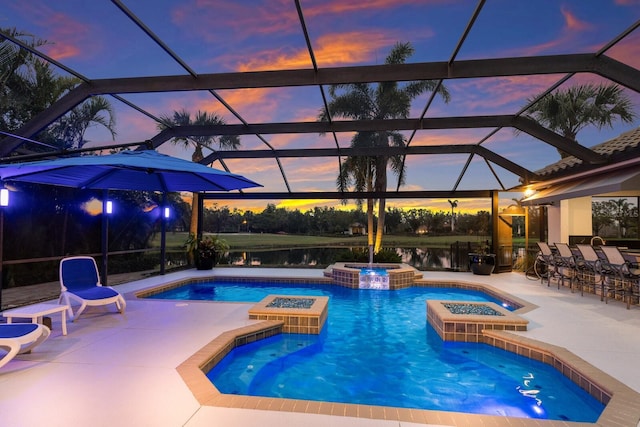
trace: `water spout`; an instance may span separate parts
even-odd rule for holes
[[[360,269],[359,278],[359,289],[380,289],[389,290],[389,274],[386,268],[379,268],[365,267]]]

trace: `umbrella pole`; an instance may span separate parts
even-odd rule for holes
[[[4,231],[4,209],[0,207],[0,313],[2,310],[2,299],[3,277],[3,265],[4,261],[3,259]]]
[[[203,215],[204,207],[204,202],[203,197],[198,197],[198,201],[197,222],[197,238],[201,240],[203,233],[203,221],[204,213]]]
[[[108,190],[103,190],[102,222],[102,235],[101,239],[102,249],[102,274],[101,281],[103,286],[108,286],[108,276],[107,272],[108,258],[108,217],[107,210],[108,194]]]
[[[160,274],[163,275],[165,274],[166,254],[166,223],[167,221],[165,215],[165,210],[167,207],[167,200],[166,193],[163,193],[162,203],[162,207],[160,211],[161,223],[161,251],[160,270]]]

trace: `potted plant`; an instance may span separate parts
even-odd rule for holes
[[[469,258],[469,266],[471,270],[474,274],[481,275],[490,275],[494,271],[496,262],[496,255],[489,252],[490,247],[489,247],[488,241],[481,245],[477,252],[473,252],[468,254]]]
[[[204,236],[201,238],[197,238],[192,232],[185,244],[189,256],[193,261],[197,269],[202,270],[207,270],[212,268],[216,265],[222,254],[229,250],[229,245],[226,240],[222,239],[217,236]]]

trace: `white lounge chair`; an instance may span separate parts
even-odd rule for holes
[[[16,324],[0,324],[0,348],[7,349],[7,354],[0,359],[0,368],[9,362],[18,354],[24,353],[28,352],[49,337],[50,333],[49,328],[41,324],[25,323],[20,323]]]
[[[94,258],[86,256],[78,256],[61,259],[59,273],[61,288],[60,300],[69,306],[69,318],[75,322],[87,306],[97,306],[108,305],[114,303],[120,313],[123,313],[126,307],[126,303],[122,295],[110,287],[101,285],[97,266]],[[72,301],[80,304],[80,308],[73,314]]]

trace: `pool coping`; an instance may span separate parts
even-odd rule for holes
[[[204,406],[294,412],[410,422],[425,424],[439,424],[460,427],[475,427],[483,425],[503,425],[505,421],[511,425],[525,427],[559,427],[576,426],[623,427],[636,426],[640,420],[640,394],[566,349],[506,331],[482,330],[485,343],[552,365],[563,374],[592,394],[606,405],[599,419],[594,423],[560,421],[429,410],[327,402],[228,394],[220,393],[205,374],[235,347],[282,333],[283,321],[258,321],[250,325],[224,332],[195,353],[176,368],[179,374],[198,402]],[[452,287],[466,289],[479,290],[519,306],[514,312],[520,314],[534,310],[537,306],[486,284],[476,282],[420,279],[414,282],[414,286]],[[266,280],[274,281],[272,277],[261,277],[239,278],[220,276],[184,279],[144,289],[133,293],[135,297],[146,296],[189,283],[203,282],[218,279],[244,281]],[[324,281],[315,279],[280,279],[280,283],[316,283]]]
[[[145,288],[137,290],[127,295],[128,297],[139,298],[146,298],[162,292],[176,288],[184,285],[196,283],[203,283],[213,281],[224,281],[240,283],[245,283],[259,281],[266,281],[274,283],[293,284],[324,284],[345,287],[341,285],[334,283],[332,279],[327,277],[303,278],[276,278],[269,276],[258,276],[244,277],[220,275],[214,275],[194,278],[185,278],[172,281],[159,285],[155,285]],[[480,291],[485,293],[515,308],[514,313],[523,314],[539,307],[523,299],[519,298],[490,285],[476,282],[426,279],[415,279],[411,287],[447,287]],[[401,289],[389,289],[390,293]]]

